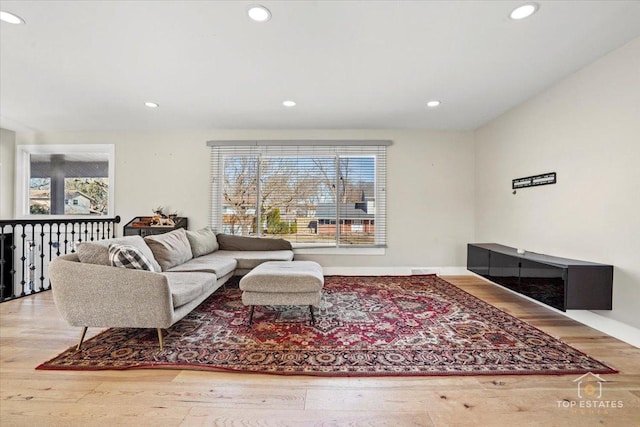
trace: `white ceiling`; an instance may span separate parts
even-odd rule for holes
[[[262,1],[274,15],[268,23],[250,22],[245,9],[256,1],[1,1],[0,8],[25,18],[26,25],[1,24],[0,55],[0,126],[10,129],[22,128],[43,131],[83,131],[241,129],[435,129],[470,130],[478,127],[623,44],[640,36],[640,1],[539,1],[539,12],[523,22],[508,19],[509,12],[524,1]],[[442,99],[440,108],[426,108],[427,100]],[[286,99],[294,99],[298,106],[287,109],[280,104]],[[144,101],[158,102],[160,109],[144,108]]]

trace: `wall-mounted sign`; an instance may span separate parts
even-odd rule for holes
[[[535,186],[554,184],[556,183],[556,172],[552,172],[538,175],[521,178],[513,179],[512,182],[512,189],[516,189]]]

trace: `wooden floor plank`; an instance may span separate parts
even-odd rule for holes
[[[204,407],[199,407],[193,409],[183,422],[180,427],[239,426],[281,427],[286,426],[296,427],[313,426],[357,426],[380,427],[431,427],[433,424],[428,414],[424,411],[405,413],[393,413],[382,411],[365,411],[354,408],[349,411],[327,410],[318,411],[314,410],[295,411],[273,410],[254,410],[248,413],[233,409],[216,410]]]
[[[2,415],[0,419],[0,426],[76,426],[80,427],[89,426],[158,426],[179,426],[189,413],[190,407],[174,407],[146,406],[137,402],[133,404],[122,404],[115,406],[111,402],[104,404],[75,404],[56,402],[45,404],[33,401],[25,402],[10,401],[8,402],[2,401]]]
[[[174,407],[184,407],[207,406],[213,408],[223,408],[230,407],[251,409],[256,408],[271,408],[300,409],[304,408],[306,390],[301,387],[273,387],[267,388],[261,385],[251,385],[221,386],[216,383],[215,374],[203,373],[211,379],[207,384],[197,386],[193,384],[182,386],[174,384],[171,389],[159,389],[157,383],[147,383],[136,381],[105,382],[83,397],[78,403],[97,404],[101,402],[108,401],[118,404],[126,404],[133,399],[137,403],[150,406],[154,405]]]
[[[301,426],[314,425],[347,426],[462,426],[475,425],[498,426],[633,426],[640,425],[640,350],[473,276],[451,276],[444,278],[466,291],[506,311],[619,370],[619,374],[604,375],[602,400],[622,401],[623,407],[599,410],[558,406],[579,403],[574,376],[498,376],[343,378],[284,376],[222,372],[147,369],[118,371],[38,371],[35,367],[76,343],[80,329],[70,327],[62,320],[55,307],[50,292],[0,304],[0,426],[98,426],[111,425],[134,426]],[[89,337],[99,333],[100,329],[90,328]]]

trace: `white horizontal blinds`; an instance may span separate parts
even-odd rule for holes
[[[257,233],[256,226],[256,220],[258,212],[258,188],[259,158],[255,155],[243,155],[231,154],[223,157],[223,175],[222,208],[223,226],[222,231],[229,234],[246,235],[253,235]]]
[[[386,238],[387,233],[386,226],[387,222],[386,217],[386,203],[387,167],[386,146],[377,146],[375,152],[376,152],[375,171],[375,194],[376,196],[374,210],[376,218],[375,221],[375,245],[377,246],[386,247],[387,243]]]
[[[347,147],[339,152],[338,161],[337,193],[338,205],[338,219],[339,227],[337,231],[339,236],[338,241],[341,246],[355,245],[364,246],[375,246],[381,240],[384,244],[384,239],[380,239],[376,239],[376,226],[382,227],[383,222],[377,217],[376,206],[379,196],[376,191],[376,170],[377,150],[370,147]],[[383,237],[384,233],[377,233]]]
[[[335,233],[318,226],[318,217],[321,209],[332,209],[335,217],[335,150],[322,150],[312,147],[271,146],[262,148],[260,164],[260,202],[262,227],[261,235],[281,237],[299,244],[320,244],[336,246]]]
[[[258,192],[258,166],[259,154],[255,147],[241,146],[218,146],[212,147],[211,164],[211,207],[211,226],[217,232],[239,235],[257,235],[256,223]]]
[[[385,199],[386,171],[386,145],[366,145],[360,142],[354,145],[338,145],[333,141],[296,144],[290,140],[277,143],[240,141],[236,143],[217,141],[208,143],[212,148],[211,170],[212,194],[212,226],[219,232],[287,239],[298,246],[361,246],[384,246],[386,242]]]

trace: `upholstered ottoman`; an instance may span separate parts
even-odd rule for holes
[[[308,305],[311,313],[311,323],[315,325],[315,319],[312,307],[320,304],[324,279],[322,268],[318,263],[311,261],[270,261],[261,264],[242,277],[239,286],[242,291],[242,301],[244,305],[251,306],[249,324],[252,323],[255,306],[276,305]]]

